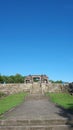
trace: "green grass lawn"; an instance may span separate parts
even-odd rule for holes
[[[46,95],[50,97],[51,101],[52,101],[57,104],[67,109],[72,109],[73,111],[73,96],[69,95],[71,94],[63,93],[47,93]]]
[[[20,93],[19,93],[11,95],[8,96],[3,98],[4,99],[0,99],[0,115],[14,107],[18,105],[22,102],[23,102],[24,99],[27,94],[23,92],[22,92]]]

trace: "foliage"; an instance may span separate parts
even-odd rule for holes
[[[52,81],[54,80],[49,80],[50,82],[55,83],[63,83],[63,81],[62,80]]]
[[[27,94],[23,92],[21,93],[10,95],[0,100],[0,114],[2,114],[12,108],[16,106],[21,103],[24,99],[24,98],[26,95]]]
[[[3,83],[3,78],[0,74],[0,83]]]
[[[2,75],[4,76],[0,75],[0,83],[24,83],[24,78],[26,77],[19,74],[17,74],[15,75],[8,76]]]
[[[45,95],[50,96],[51,100],[55,103],[56,103],[61,106],[67,109],[73,109],[73,96],[69,95],[71,94],[63,93],[48,93]]]
[[[54,82],[56,83],[62,83],[62,80],[58,80],[56,81]]]
[[[33,78],[34,83],[35,82],[38,82],[39,80],[39,78]]]
[[[5,93],[1,92],[0,93],[0,98],[3,97],[7,96]]]
[[[73,82],[71,83],[69,83],[68,90],[69,93],[72,94],[73,94]]]
[[[16,83],[23,83],[24,81],[24,77],[19,74],[17,74],[14,76],[15,82]]]

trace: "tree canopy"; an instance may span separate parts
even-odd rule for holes
[[[0,75],[0,83],[24,83],[24,79],[26,77],[21,75],[21,74],[18,74],[14,75],[7,76],[3,75]]]
[[[54,80],[49,80],[50,82],[55,83],[63,83],[63,81],[62,80],[52,81]]]

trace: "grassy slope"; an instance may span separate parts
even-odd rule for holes
[[[6,97],[0,100],[0,114],[2,114],[12,108],[16,106],[21,103],[24,99],[24,98],[26,95],[26,93],[22,92],[23,93],[14,94]]]
[[[50,96],[51,100],[55,103],[56,103],[61,106],[67,109],[73,109],[73,96],[69,95],[71,94],[61,93],[48,93],[45,95]]]

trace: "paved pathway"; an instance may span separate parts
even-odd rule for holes
[[[23,103],[19,106],[8,112],[4,115],[4,118],[9,119],[65,119],[63,118],[71,119],[73,117],[73,113],[69,114],[71,113],[65,113],[64,109],[58,107],[54,104],[51,102],[50,102],[49,98],[45,98],[47,97],[40,95],[42,96],[38,95],[34,96],[36,95],[31,96],[33,95],[29,95]]]

